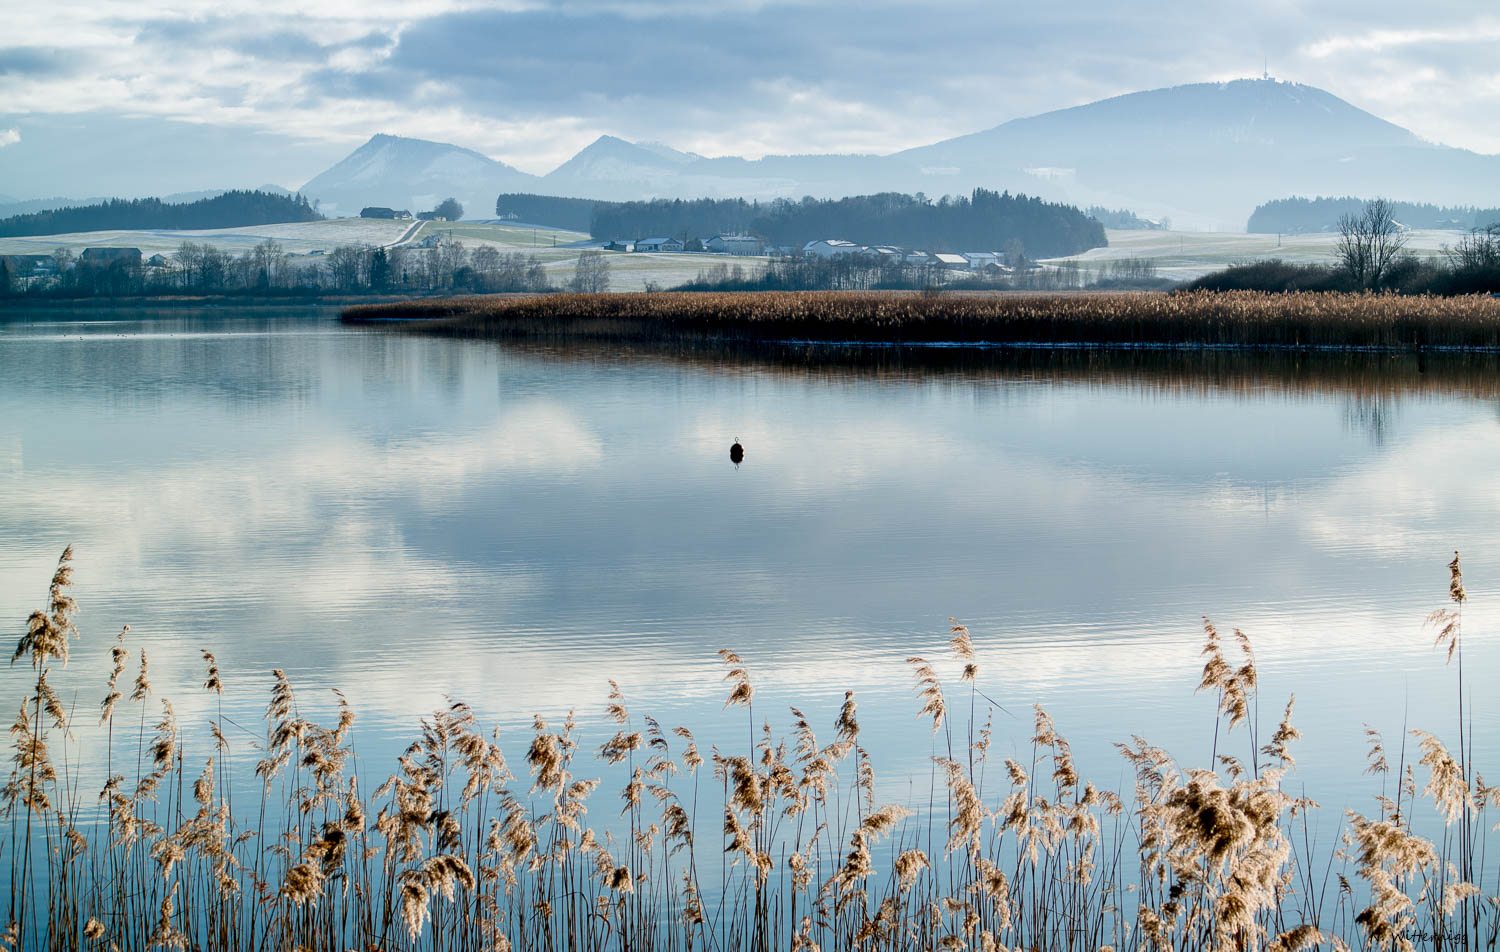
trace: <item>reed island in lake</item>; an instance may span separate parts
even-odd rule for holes
[[[1483,295],[1442,298],[1335,292],[1289,293],[1191,291],[1178,293],[938,294],[891,292],[814,292],[583,294],[459,298],[355,306],[343,312],[344,323],[393,323],[422,333],[485,338],[611,340],[664,343],[720,340],[1040,346],[1207,347],[1255,349],[1500,350],[1500,299]]]

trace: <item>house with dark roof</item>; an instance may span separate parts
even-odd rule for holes
[[[674,238],[649,238],[638,240],[634,243],[634,251],[639,252],[683,252],[684,242]]]
[[[111,268],[116,267],[127,270],[138,269],[142,266],[142,252],[137,248],[111,247],[91,247],[84,250],[78,260],[79,266],[98,268]]]
[[[764,253],[764,242],[760,239],[752,236],[742,235],[717,235],[703,243],[708,252],[738,255],[757,256]]]

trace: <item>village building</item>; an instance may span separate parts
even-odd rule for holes
[[[55,275],[57,271],[57,262],[49,255],[34,255],[15,254],[11,255],[0,255],[0,291],[21,287],[32,279]]]
[[[91,247],[84,250],[78,260],[80,266],[98,268],[106,268],[117,267],[125,269],[139,269],[142,264],[142,252],[137,248],[109,247]]]
[[[168,257],[162,254],[158,253],[149,257],[145,262],[146,266],[153,268],[168,268],[172,266],[172,263]]]
[[[969,269],[969,263],[962,255],[946,253],[938,253],[931,256],[935,259],[935,263],[946,268],[966,270]]]
[[[1005,263],[1005,255],[1001,252],[965,252],[960,255],[968,262],[969,270],[981,271],[991,267],[1003,267]]]
[[[842,239],[821,239],[807,242],[802,249],[803,254],[829,258],[841,255],[859,254],[865,251],[864,246]]]
[[[735,255],[756,256],[763,254],[764,250],[764,242],[760,239],[752,236],[740,235],[717,235],[704,242],[705,247],[709,252]]]
[[[410,211],[404,209],[398,210],[385,207],[373,206],[363,208],[360,213],[360,218],[377,219],[410,220],[413,216]]]
[[[657,237],[637,240],[634,244],[634,251],[639,252],[681,252],[684,248],[684,243],[678,239]]]

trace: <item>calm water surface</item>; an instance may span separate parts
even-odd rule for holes
[[[1146,373],[841,369],[766,360],[737,363],[546,351],[341,329],[331,311],[0,314],[0,615],[18,636],[64,544],[75,544],[82,634],[65,679],[67,701],[91,712],[103,694],[109,640],[129,623],[129,645],[148,649],[155,686],[189,723],[206,711],[199,650],[215,651],[227,682],[226,712],[253,738],[273,666],[288,672],[304,710],[327,712],[339,688],[359,711],[363,758],[383,775],[423,714],[459,697],[504,731],[517,763],[532,716],[578,711],[586,751],[614,732],[600,713],[612,677],[637,713],[694,727],[705,742],[744,745],[745,711],[724,712],[719,647],[741,653],[757,685],[754,716],[784,731],[791,703],[805,709],[827,740],[845,690],[857,691],[866,741],[892,792],[927,774],[933,734],[916,716],[907,656],[939,658],[963,734],[968,697],[945,650],[950,615],[970,625],[980,652],[980,690],[995,701],[997,748],[1028,761],[1031,705],[1044,705],[1073,744],[1089,780],[1129,785],[1112,743],[1139,734],[1198,764],[1208,760],[1214,700],[1196,693],[1202,616],[1249,633],[1261,663],[1261,729],[1268,736],[1292,692],[1302,732],[1297,779],[1326,806],[1368,806],[1376,788],[1362,776],[1365,723],[1396,736],[1404,723],[1455,733],[1454,680],[1421,624],[1446,595],[1446,560],[1463,549],[1469,590],[1467,662],[1480,772],[1499,773],[1500,703],[1485,686],[1496,672],[1500,592],[1500,413],[1483,366],[1449,385],[1435,370],[1365,386]],[[0,701],[13,708],[27,678],[7,675]],[[738,469],[727,456],[736,437],[747,449]]]

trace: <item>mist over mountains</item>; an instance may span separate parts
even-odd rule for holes
[[[1085,206],[1128,207],[1151,218],[1170,217],[1176,227],[1241,230],[1255,205],[1288,195],[1365,194],[1455,205],[1500,203],[1500,158],[1432,143],[1316,87],[1267,79],[1185,85],[1136,93],[1011,121],[993,128],[889,155],[773,155],[758,159],[701,156],[662,145],[602,136],[547,175],[532,175],[459,146],[379,134],[345,159],[308,182],[302,190],[331,214],[355,214],[366,204],[426,209],[448,194],[460,198],[470,217],[486,217],[502,190],[625,201],[657,197],[834,197],[883,191],[921,192],[932,198],[984,188],[1002,189]]]

